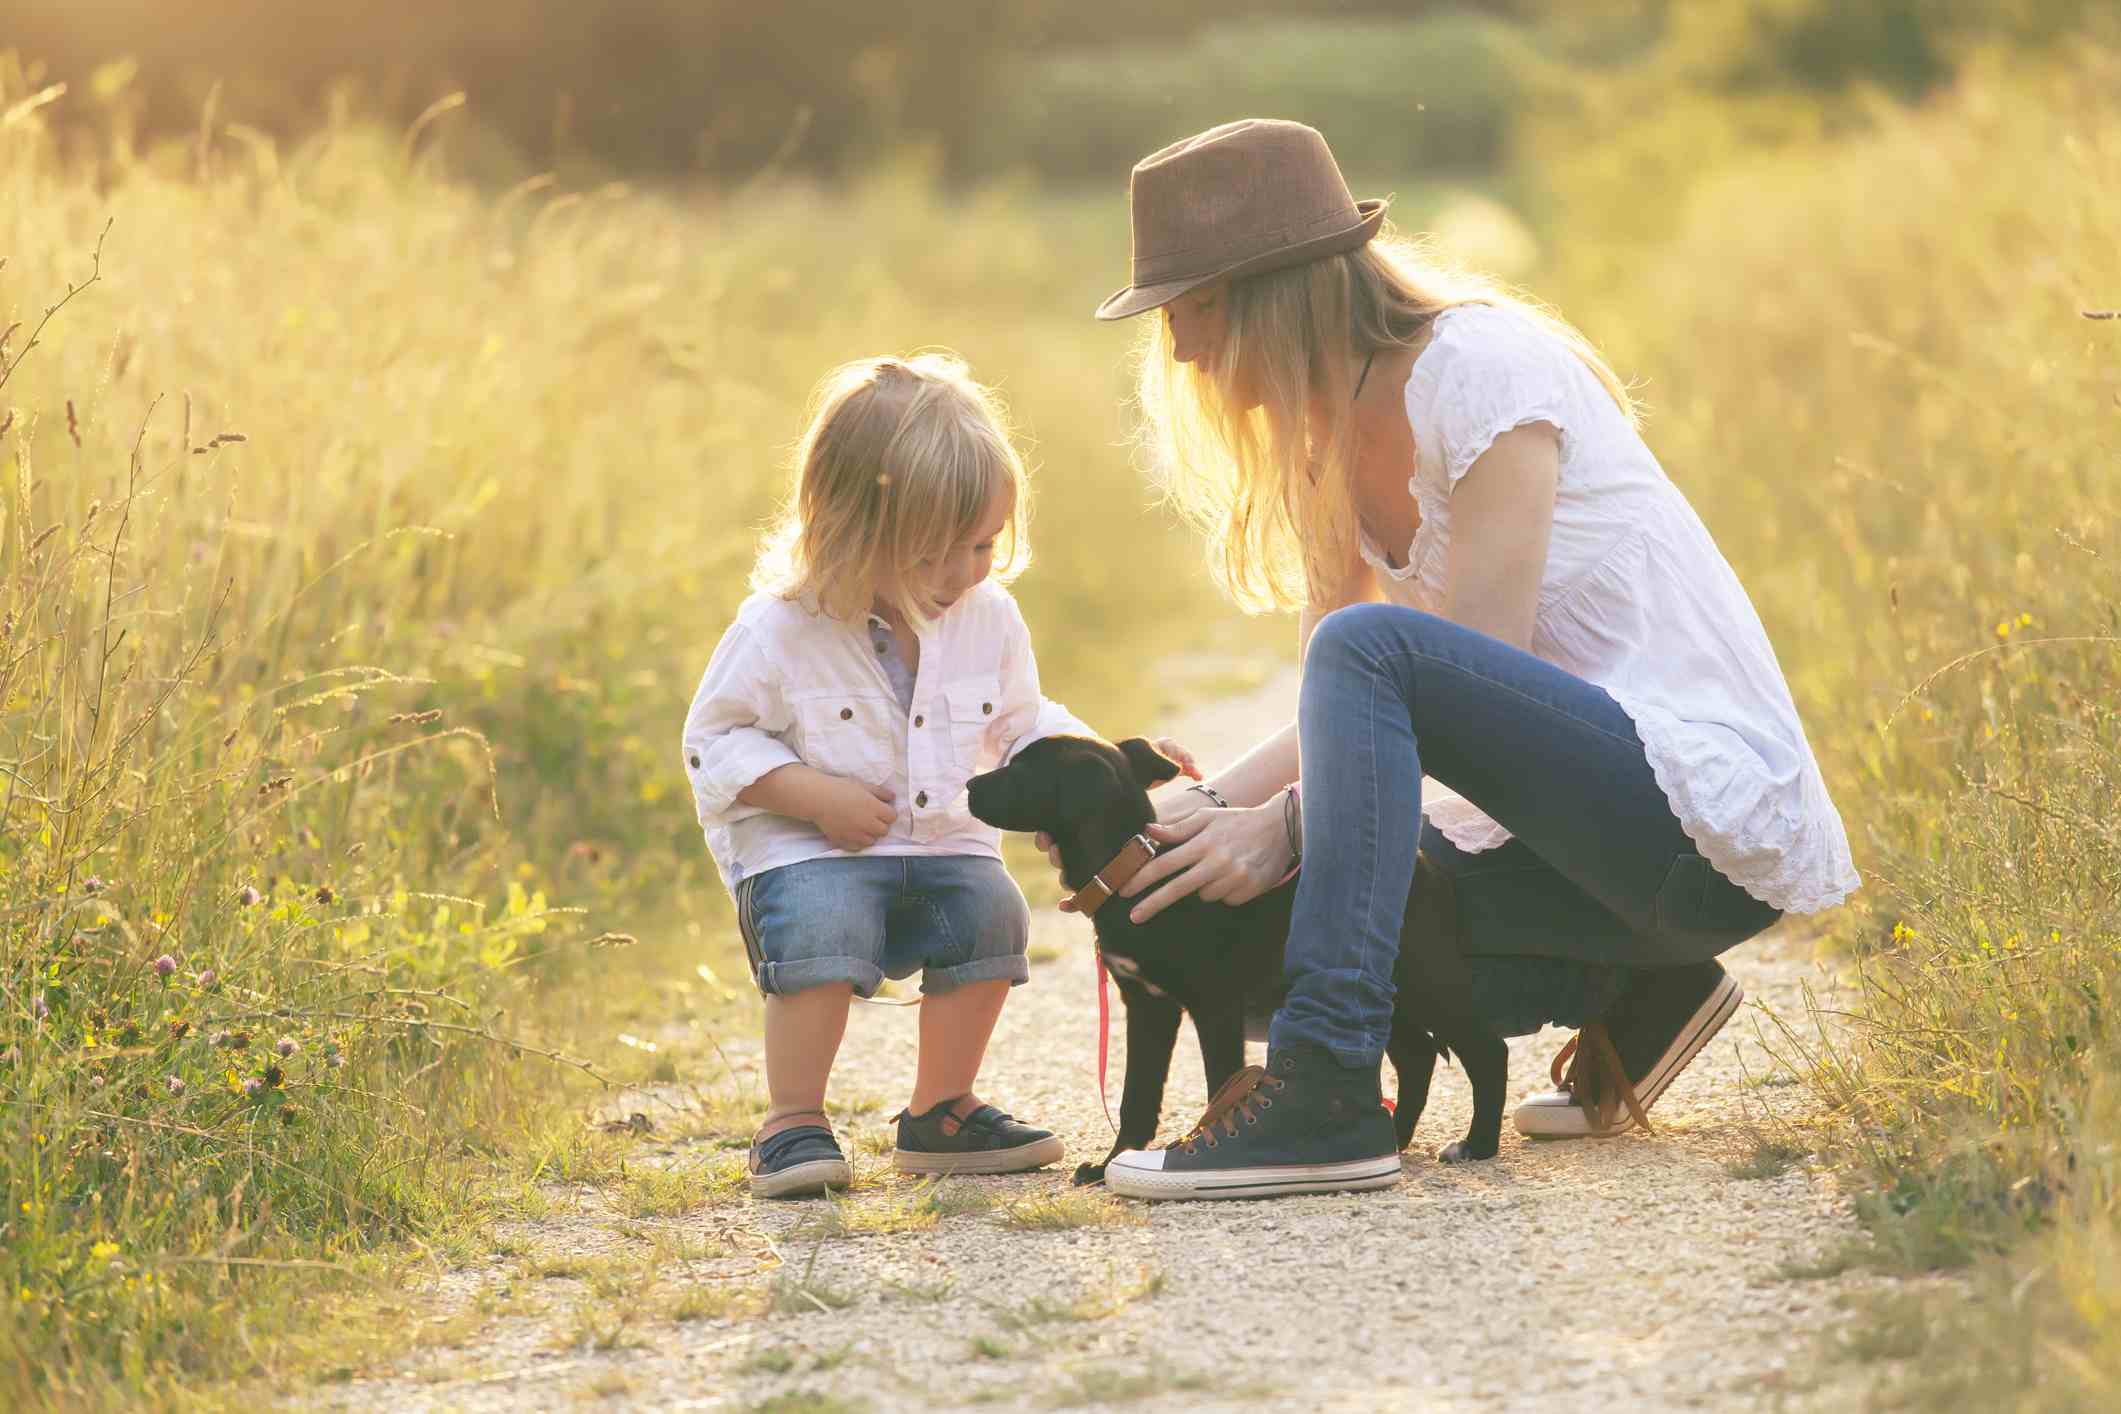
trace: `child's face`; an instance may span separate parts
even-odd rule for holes
[[[969,590],[987,578],[993,566],[998,538],[1007,526],[1012,508],[1009,497],[1004,494],[996,496],[972,531],[957,542],[939,560],[923,562],[920,571],[929,576],[927,586],[941,608],[947,608]]]

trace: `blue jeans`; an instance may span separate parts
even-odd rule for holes
[[[1291,991],[1271,1025],[1270,1044],[1306,1042],[1326,1047],[1347,1065],[1376,1065],[1390,1031],[1394,963],[1418,844],[1454,879],[1459,929],[1481,1007],[1502,1034],[1522,1034],[1550,1021],[1579,1025],[1600,1015],[1636,969],[1702,963],[1775,923],[1780,913],[1727,880],[1696,852],[1657,785],[1631,720],[1605,690],[1487,635],[1402,606],[1364,604],[1336,611],[1317,625],[1306,658],[1299,710],[1305,862],[1295,901],[1285,966]],[[1515,836],[1496,851],[1464,854],[1421,820],[1421,783],[1425,773],[1471,801]]]
[[[923,993],[943,993],[972,982],[1005,979],[1016,985],[1028,980],[1029,911],[1020,891],[1000,861],[973,855],[819,858],[776,868],[742,879],[735,892],[739,926],[757,985],[766,994],[786,994],[843,981],[862,997],[872,996],[886,976],[899,979],[921,970]]]

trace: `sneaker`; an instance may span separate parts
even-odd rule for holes
[[[1011,1173],[1035,1169],[1060,1160],[1064,1143],[1053,1133],[1018,1122],[994,1106],[982,1103],[961,1113],[970,1095],[943,1102],[919,1116],[906,1109],[897,1116],[897,1143],[893,1158],[894,1169],[903,1173],[962,1175]]]
[[[751,1192],[756,1196],[773,1198],[815,1196],[831,1188],[844,1189],[851,1183],[851,1168],[829,1127],[806,1124],[784,1130],[752,1145],[747,1162]]]
[[[1401,1179],[1402,1169],[1392,1115],[1382,1104],[1377,1068],[1346,1068],[1322,1047],[1298,1043],[1271,1051],[1265,1067],[1246,1067],[1221,1088],[1193,1131],[1163,1149],[1125,1151],[1107,1162],[1106,1183],[1115,1194],[1146,1199],[1215,1199],[1393,1187]]]
[[[1536,1138],[1612,1137],[1640,1122],[1647,1129],[1646,1111],[1733,1015],[1743,1000],[1743,991],[1718,963],[1648,971],[1618,999],[1601,1028],[1587,1027],[1556,1056],[1551,1068],[1555,1089],[1528,1094],[1513,1113],[1518,1132]],[[1617,1056],[1618,1066],[1632,1085],[1635,1104],[1607,1075],[1613,1067],[1609,1056]]]

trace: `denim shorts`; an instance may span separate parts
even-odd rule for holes
[[[943,993],[969,983],[1002,978],[1018,985],[1028,980],[1029,907],[999,860],[960,855],[819,858],[776,868],[742,879],[735,890],[739,926],[756,983],[766,995],[793,993],[830,983],[847,982],[858,996],[872,996],[887,976],[896,979],[923,972],[922,993]]]

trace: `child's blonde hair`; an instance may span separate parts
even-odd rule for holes
[[[851,362],[830,373],[813,394],[809,424],[795,450],[793,491],[766,536],[752,576],[752,587],[788,599],[814,596],[824,613],[853,621],[880,600],[910,622],[924,622],[940,611],[919,565],[940,558],[983,520],[999,495],[1010,505],[990,576],[1005,583],[1025,569],[1031,556],[1026,531],[1030,495],[1025,467],[1008,434],[1004,409],[995,394],[974,380],[961,360],[946,353],[925,353],[910,358],[882,357]]]
[[[1456,305],[1480,303],[1513,307],[1546,327],[1585,363],[1633,424],[1638,413],[1629,391],[1584,336],[1541,305],[1482,277],[1452,267],[1388,230],[1356,251],[1232,282],[1227,290],[1227,332],[1207,367],[1177,363],[1167,322],[1159,317],[1144,332],[1136,363],[1143,439],[1155,475],[1170,501],[1208,536],[1210,572],[1233,600],[1250,612],[1332,602],[1357,540],[1352,486],[1354,373],[1349,358],[1412,346],[1439,313]]]

